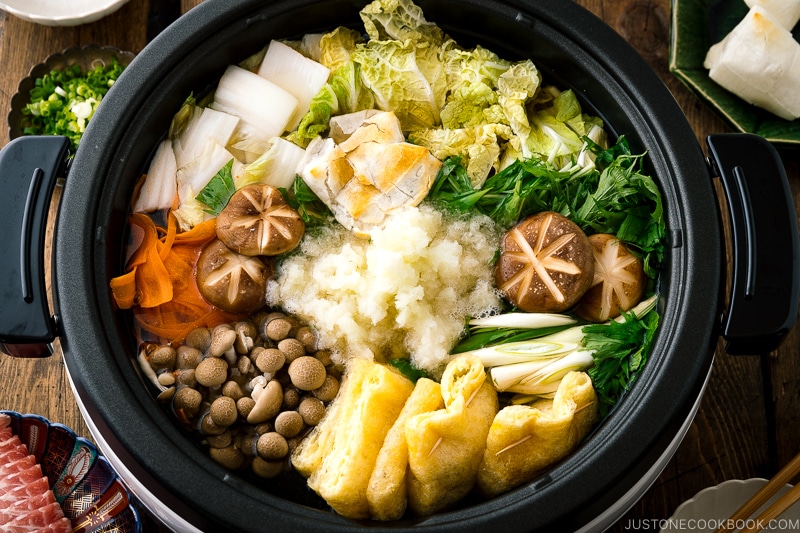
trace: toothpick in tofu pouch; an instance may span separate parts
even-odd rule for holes
[[[531,480],[549,466],[571,453],[588,433],[598,416],[598,404],[591,380],[586,373],[573,371],[564,376],[552,400],[542,400],[532,405],[509,405],[500,410],[492,423],[477,478],[478,490],[488,496],[500,494]]]
[[[439,383],[424,377],[417,380],[414,390],[408,399],[399,416],[387,435],[376,462],[367,490],[367,495],[372,517],[379,520],[396,520],[402,517],[407,508],[408,450],[405,433],[406,422],[412,417],[419,414],[439,410],[444,406]]]
[[[490,426],[498,408],[497,392],[487,379],[483,365],[475,355],[463,354],[448,363],[441,381],[441,390],[444,401],[444,408],[439,410],[414,416],[406,422],[406,437],[409,453],[408,504],[413,513],[422,516],[428,516],[449,507],[471,491],[475,484],[476,475],[483,455]]]

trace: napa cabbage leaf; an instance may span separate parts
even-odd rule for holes
[[[531,60],[526,60],[513,65],[498,77],[498,100],[511,127],[515,134],[522,139],[529,138],[532,130],[527,111],[527,103],[534,99],[541,82],[540,74]],[[527,142],[521,143],[523,157],[530,157]]]
[[[442,45],[444,65],[450,86],[457,90],[462,84],[482,82],[494,88],[496,87],[498,78],[511,66],[511,62],[501,58],[495,53],[479,45],[471,49],[463,49],[453,41],[448,41]]]
[[[550,86],[546,89],[540,92],[534,105],[534,112],[528,114],[531,125],[531,130],[526,143],[526,149],[531,153],[559,167],[567,166],[581,151],[585,146],[583,137],[588,135],[594,125],[602,127],[602,119],[582,113],[580,103],[572,90],[559,91]]]
[[[318,43],[319,53],[318,61],[332,72],[345,65],[351,61],[350,55],[357,45],[363,42],[362,35],[355,30],[344,27],[338,27],[332,31],[324,34],[320,38]]]
[[[374,95],[377,108],[386,111],[393,111],[400,121],[404,132],[434,127],[440,125],[440,111],[444,104],[447,92],[447,81],[439,54],[439,48],[427,42],[401,41],[394,40],[384,41],[373,40],[359,47],[351,55],[352,60],[361,65],[362,80]]]
[[[447,129],[435,128],[411,132],[408,138],[410,142],[423,146],[429,149],[434,156],[441,160],[453,157],[459,157],[465,169],[472,187],[479,188],[485,181],[492,171],[499,171],[498,164],[503,150],[503,146],[514,138],[514,133],[509,125],[497,123],[475,125],[464,128]]]
[[[422,9],[410,0],[375,0],[361,10],[360,15],[365,27],[366,32],[371,40],[391,40],[423,42],[427,42],[440,46],[446,39],[444,32],[434,23],[429,22],[425,19]]]
[[[464,85],[455,90],[440,113],[443,128],[453,129],[462,128],[490,123],[507,123],[507,119],[498,101],[498,94],[492,87],[483,82],[478,81]]]
[[[288,139],[305,148],[312,139],[328,131],[331,117],[336,115],[374,108],[374,97],[372,92],[364,85],[360,74],[361,68],[359,63],[351,61],[333,71],[330,79],[312,99],[309,110],[301,120],[297,130],[289,135]]]

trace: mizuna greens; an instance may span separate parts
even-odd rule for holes
[[[614,145],[604,150],[594,143],[588,145],[596,158],[594,166],[583,167],[574,165],[566,169],[558,169],[553,164],[538,158],[518,159],[501,171],[489,177],[481,187],[473,187],[459,156],[446,160],[427,199],[449,209],[465,213],[473,210],[491,217],[500,225],[507,228],[528,215],[545,210],[556,211],[571,219],[587,233],[612,233],[643,256],[646,271],[652,279],[656,276],[662,259],[665,227],[660,193],[652,178],[642,173],[643,155],[631,155],[626,138],[621,136]]]
[[[650,352],[660,317],[656,311],[652,310],[640,318],[631,313],[623,313],[624,321],[615,320],[603,325],[589,325],[582,328],[585,335],[582,343],[585,349],[592,351],[593,365],[587,371],[598,394],[601,416],[606,414],[609,410],[629,388],[638,373],[642,370]]]

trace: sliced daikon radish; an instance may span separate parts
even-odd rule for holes
[[[197,157],[204,148],[206,143],[210,138],[222,146],[226,146],[240,121],[239,117],[231,114],[204,107],[197,117],[190,120],[186,128],[174,142],[175,155],[178,167],[182,167]]]
[[[721,41],[710,48],[705,59],[704,66],[709,69],[709,76],[720,85],[746,101],[787,120],[791,120],[800,117],[800,74],[800,44],[794,40],[791,33],[780,25],[760,6],[752,7],[743,20]]]
[[[800,0],[744,0],[749,8],[756,6],[762,6],[773,18],[776,21],[786,29],[791,31],[800,18]]]
[[[171,207],[177,192],[177,163],[170,140],[164,140],[158,146],[148,169],[146,177],[133,207],[133,212],[151,212]]]
[[[304,55],[279,41],[272,40],[269,45],[266,54],[258,72],[260,76],[274,83],[293,95],[298,99],[299,105],[287,128],[290,131],[295,129],[304,115],[308,112],[312,98],[316,95],[328,79],[330,72],[328,68]]]
[[[287,130],[287,126],[298,105],[298,99],[294,96],[274,83],[256,74],[231,64],[220,79],[211,108],[237,116],[261,134],[265,140],[278,136]]]

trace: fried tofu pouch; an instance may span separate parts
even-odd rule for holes
[[[330,403],[323,418],[301,442],[291,455],[291,462],[296,471],[304,477],[308,478],[319,469],[324,458],[332,448],[336,432],[335,428],[343,402],[338,401],[340,397],[345,397],[350,395],[349,389],[357,380],[348,379],[343,379],[336,399]]]
[[[420,378],[416,383],[414,390],[408,399],[399,416],[387,435],[379,455],[367,489],[367,497],[371,512],[372,518],[386,521],[400,519],[407,509],[407,489],[408,449],[405,432],[406,423],[412,416],[441,409],[444,405],[440,385],[429,378]]]
[[[573,371],[564,376],[552,400],[543,400],[533,405],[511,405],[501,409],[492,423],[477,478],[478,489],[486,496],[493,496],[502,493],[531,480],[547,467],[571,453],[588,433],[598,417],[598,403],[591,380],[586,373]]]
[[[414,388],[413,382],[387,366],[364,359],[352,359],[346,366],[342,387],[325,418],[319,425],[319,429],[299,446],[292,455],[292,463],[299,472],[309,475],[307,484],[323,498],[339,515],[356,519],[369,518],[370,512],[366,494],[369,479],[386,436]]]
[[[459,500],[473,489],[491,424],[498,410],[497,392],[488,380],[483,365],[475,355],[463,354],[452,360],[445,369],[441,382],[441,391],[445,406],[438,410],[413,416],[407,421],[405,430],[409,459],[408,492],[408,506],[416,515],[427,516],[446,508]]]

